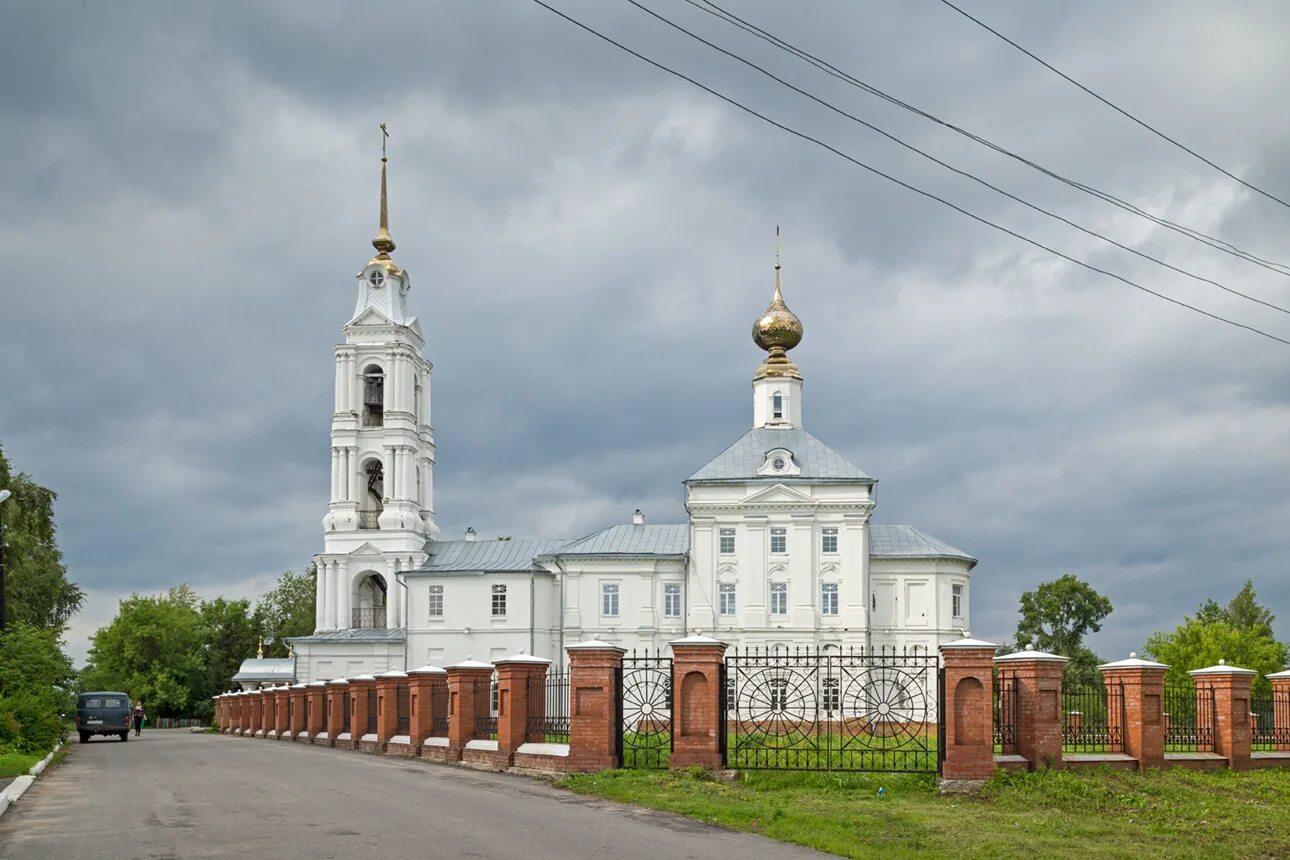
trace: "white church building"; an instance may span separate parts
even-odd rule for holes
[[[753,340],[767,355],[752,376],[752,427],[684,481],[686,523],[648,524],[640,514],[581,538],[485,540],[469,529],[463,539],[442,540],[436,522],[432,480],[436,456],[431,406],[432,364],[424,357],[425,337],[418,319],[408,314],[409,274],[394,263],[387,216],[386,161],[383,156],[377,252],[357,276],[357,303],[335,351],[335,410],[332,417],[331,493],[323,523],[323,549],[318,556],[316,633],[294,639],[298,678],[304,682],[465,660],[493,660],[519,651],[563,662],[563,645],[595,638],[630,649],[664,649],[668,641],[699,630],[736,647],[794,646],[934,649],[970,629],[969,586],[974,557],[911,526],[873,523],[875,480],[805,430],[802,373],[786,354],[802,339],[802,324],[782,300],[778,255],[772,301],[753,326]]]

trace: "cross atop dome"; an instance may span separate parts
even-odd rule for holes
[[[378,234],[371,242],[378,253],[368,264],[381,263],[389,274],[398,275],[400,271],[389,256],[396,246],[389,232],[388,223],[387,166],[388,161],[387,146],[389,135],[386,124],[382,123],[380,127],[382,134],[381,182]]]
[[[772,299],[766,310],[753,324],[753,341],[769,354],[754,376],[754,381],[767,377],[784,377],[801,380],[801,372],[785,353],[800,343],[803,335],[803,327],[801,321],[787,306],[783,299],[781,288],[780,231],[777,224],[776,237],[775,283]]]

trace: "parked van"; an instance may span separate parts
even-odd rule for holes
[[[122,692],[105,691],[81,693],[77,700],[76,725],[81,743],[86,743],[92,735],[117,735],[121,741],[127,741],[129,736],[131,713],[131,701],[129,696]]]

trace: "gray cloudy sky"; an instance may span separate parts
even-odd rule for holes
[[[624,519],[640,505],[654,522],[683,520],[681,481],[750,426],[749,377],[760,359],[748,329],[770,295],[774,224],[784,225],[785,296],[807,328],[795,357],[806,377],[806,427],[880,480],[877,522],[908,522],[976,554],[973,634],[1001,639],[1012,634],[1019,591],[1071,570],[1111,596],[1117,609],[1094,646],[1118,657],[1210,596],[1226,600],[1250,576],[1290,637],[1290,348],[1190,314],[993,232],[759,122],[595,40],[529,2],[253,3],[21,3],[0,1],[0,251],[0,439],[15,465],[58,491],[60,537],[72,574],[90,595],[68,643],[78,658],[121,596],[187,581],[205,595],[253,596],[318,550],[327,489],[333,346],[354,302],[354,274],[372,252],[381,120],[391,126],[391,224],[433,360],[438,515],[447,535],[577,536]],[[1081,180],[1274,259],[1290,259],[1290,211],[1247,191],[1096,103],[934,0],[776,3],[728,1],[746,17],[877,85]],[[1264,188],[1290,195],[1289,8],[1286,4],[966,2],[971,9],[1084,82]],[[948,174],[669,29],[623,2],[552,1],[592,25],[858,157],[1161,291],[1290,337],[1290,320],[1092,241]],[[647,4],[941,156],[1128,243],[1272,301],[1290,303],[1290,281],[1149,226],[874,100],[675,0]]]

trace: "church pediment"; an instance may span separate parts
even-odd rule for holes
[[[383,556],[385,554],[379,549],[369,542],[366,542],[349,553],[349,557],[362,556]]]
[[[395,323],[391,319],[372,306],[369,306],[349,323],[350,326],[373,325],[392,325]]]
[[[782,484],[778,484],[759,490],[744,498],[741,503],[746,506],[772,506],[791,505],[798,506],[803,505],[814,506],[819,503],[813,498],[805,493]]]

